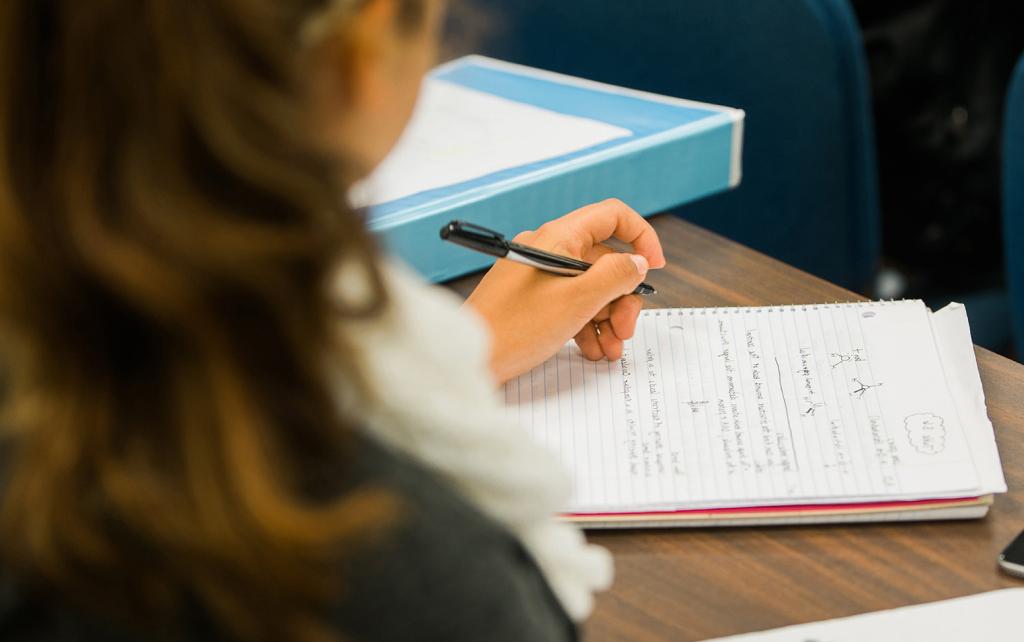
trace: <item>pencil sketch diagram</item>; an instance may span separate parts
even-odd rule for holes
[[[858,348],[846,353],[832,353],[831,356],[834,362],[831,367],[834,369],[846,363],[855,363],[865,361],[863,350]]]
[[[805,409],[802,413],[803,416],[814,416],[817,410],[824,407],[824,403],[818,402],[814,402],[810,397],[805,397],[802,399]]]
[[[695,414],[709,404],[709,402],[705,400],[698,401],[682,401],[681,403],[686,406],[690,409],[691,413]]]
[[[932,413],[915,413],[905,418],[905,427],[910,444],[918,453],[926,455],[936,455],[941,453],[945,450],[946,442],[946,430],[943,418]]]
[[[873,384],[867,384],[863,382],[858,378],[854,378],[850,380],[858,385],[850,394],[859,399],[863,398],[864,394],[870,390],[884,385],[882,382]]]

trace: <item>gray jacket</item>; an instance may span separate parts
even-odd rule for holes
[[[403,500],[402,518],[398,527],[371,547],[372,552],[347,562],[342,575],[351,591],[328,615],[344,639],[356,642],[415,640],[445,642],[537,642],[577,640],[578,632],[557,601],[531,557],[514,537],[474,508],[432,473],[368,440],[360,439],[344,487],[368,483],[389,488]],[[10,578],[0,584],[0,640],[11,642],[77,642],[165,640],[226,640],[201,612],[182,623],[181,632],[172,636],[163,631],[125,630],[46,596],[25,594]]]

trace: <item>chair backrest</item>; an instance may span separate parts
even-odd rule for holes
[[[1013,321],[1013,335],[1018,356],[1024,355],[1024,54],[1016,66],[1008,89],[1004,123],[1003,162],[1003,202],[1004,236],[1008,286],[1010,293]]]
[[[859,31],[847,0],[795,0],[784,2],[752,2],[748,0],[515,0],[469,0],[493,26],[485,40],[482,52],[504,59],[638,89],[743,108],[746,116],[743,184],[736,190],[679,208],[679,215],[825,278],[850,287],[861,288],[871,280],[879,253],[878,199],[872,122],[867,78]]]

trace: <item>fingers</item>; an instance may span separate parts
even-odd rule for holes
[[[624,347],[624,339],[616,334],[609,320],[599,322],[589,323],[573,338],[587,360],[596,361],[607,359],[613,361],[621,358]]]
[[[642,302],[638,296],[629,295],[621,298],[598,313],[593,323],[588,323],[576,336],[576,342],[587,359],[595,361],[605,358],[612,361],[621,358],[625,341],[633,337],[638,316],[642,308]],[[599,333],[594,327],[600,328]]]
[[[639,314],[643,308],[643,301],[641,297],[634,295],[627,295],[614,301],[597,312],[592,319],[594,323],[610,319],[612,330],[619,339],[628,340],[633,336]]]
[[[572,297],[580,306],[579,311],[585,313],[585,318],[589,319],[594,318],[600,310],[620,297],[631,293],[642,280],[647,270],[647,262],[643,256],[621,253],[610,253],[601,257],[585,272],[571,280]]]
[[[630,244],[636,253],[645,257],[652,268],[664,268],[665,258],[658,236],[652,225],[634,210],[618,199],[609,199],[580,209],[547,224],[561,229],[560,232],[564,237],[582,240],[585,245],[576,249],[585,250],[587,246],[597,245],[612,237]]]
[[[614,252],[615,250],[608,246],[603,244],[597,244],[582,253],[581,259],[589,263],[593,263],[605,255]]]
[[[602,347],[594,324],[588,323],[583,328],[575,337],[575,341],[583,354],[588,360],[597,361],[605,357],[605,354]]]
[[[636,212],[618,200],[611,199],[581,209],[546,224],[536,231],[523,232],[514,238],[517,242],[562,254],[568,254],[591,263],[592,267],[582,274],[557,285],[552,292],[570,317],[577,320],[579,329],[574,338],[584,356],[590,360],[622,358],[623,342],[633,336],[642,303],[640,297],[630,295],[651,267],[664,267],[665,259],[661,245],[654,228]],[[636,253],[620,253],[602,243],[612,237],[631,244]]]
[[[617,360],[622,357],[623,347],[623,341],[614,334],[610,321],[601,321],[598,325],[598,340],[603,354],[608,360],[613,361]]]
[[[609,318],[611,327],[616,337],[622,340],[630,339],[634,334],[638,317],[643,306],[641,298],[635,295],[628,295],[617,300],[611,305]]]
[[[532,230],[524,230],[515,235],[512,240],[515,242],[523,244],[527,244],[536,236],[537,232]]]

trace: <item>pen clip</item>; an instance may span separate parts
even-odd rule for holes
[[[443,227],[440,232],[441,239],[450,241],[468,248],[501,258],[505,257],[509,252],[508,243],[503,235],[487,228],[463,221],[454,220]]]

